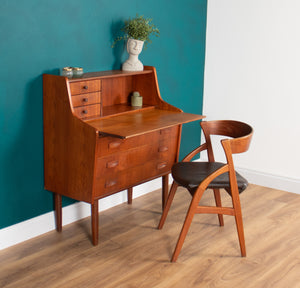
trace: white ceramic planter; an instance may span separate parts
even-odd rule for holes
[[[143,71],[144,67],[142,63],[138,58],[138,57],[142,50],[143,49],[144,41],[133,39],[129,38],[127,42],[127,50],[129,54],[129,56],[127,60],[123,63],[122,68],[123,71]]]

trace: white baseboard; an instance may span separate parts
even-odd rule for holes
[[[248,181],[250,183],[275,189],[281,190],[298,194],[300,194],[300,180],[291,178],[283,177],[266,173],[264,173],[237,167],[236,170],[242,174]]]
[[[250,183],[262,186],[280,190],[293,193],[300,194],[300,179],[296,179],[285,177],[280,176],[257,171],[243,168],[239,167],[235,167],[237,171],[243,175],[248,181]],[[203,155],[201,159],[194,160],[197,161],[207,161],[207,159],[206,155]]]
[[[4,249],[35,237],[55,229],[54,216],[54,212],[50,212],[16,224],[2,229],[0,231],[0,250]],[[90,204],[82,202],[78,202],[63,208],[63,225],[66,225],[86,217],[90,216],[91,211]],[[127,201],[127,191],[124,191],[99,200],[99,211],[103,211],[112,207],[118,205]],[[133,188],[133,198],[141,196],[157,189],[161,189],[162,183],[161,178],[156,179],[137,186]]]

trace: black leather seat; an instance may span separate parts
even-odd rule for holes
[[[219,162],[180,162],[173,165],[172,170],[172,174],[173,178],[179,185],[185,187],[193,195],[202,181],[209,175],[226,164]],[[207,188],[211,189],[218,188],[224,188],[231,196],[229,174],[227,172],[218,176],[214,179],[210,183]],[[236,173],[237,182],[239,193],[243,192],[248,186],[248,181],[242,176],[237,172]]]

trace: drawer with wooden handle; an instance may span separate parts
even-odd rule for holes
[[[100,114],[100,104],[93,104],[95,105],[90,105],[78,107],[74,108],[74,112],[76,116],[82,119],[92,117],[99,116]]]
[[[72,96],[72,103],[73,107],[77,107],[89,105],[94,104],[99,104],[100,102],[100,100],[101,92],[92,92],[94,93],[81,94],[74,96]]]
[[[148,144],[148,145],[139,146],[135,148],[120,152],[115,153],[104,157],[97,158],[96,163],[96,178],[106,177],[114,174],[118,172],[130,169],[137,166],[141,166],[145,163],[149,161],[153,161],[154,159],[158,158],[157,151],[157,146]]]
[[[178,136],[179,130],[178,126],[173,126],[175,127],[171,127],[148,133],[127,139],[119,139],[115,137],[100,137],[97,142],[97,148],[96,154],[98,157],[114,153],[117,151],[121,151],[129,149],[151,143],[151,145],[157,145],[164,146],[163,141],[170,141],[171,138],[175,143]]]
[[[155,178],[166,174],[170,172],[172,164],[168,162],[164,161],[158,161],[157,159],[153,159],[142,164],[128,169],[107,175],[104,177],[98,178],[95,184],[95,197],[100,198],[125,189],[129,187],[134,186]]]
[[[101,91],[101,80],[91,80],[87,81],[71,82],[70,84],[71,96],[85,93],[87,93]]]
[[[175,151],[177,147],[177,139],[177,135],[175,135],[176,137],[171,137],[167,138],[159,139],[158,144],[158,152],[161,153],[171,153]]]
[[[114,137],[99,137],[97,142],[96,155],[98,157],[104,156],[115,153],[120,151],[124,151],[130,149],[134,149],[134,148],[146,145],[158,146],[159,136],[160,135],[156,132],[152,132],[141,135],[137,136],[127,139],[121,139]]]

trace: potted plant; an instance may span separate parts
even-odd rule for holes
[[[132,19],[130,18],[124,22],[124,26],[121,30],[123,35],[116,37],[112,46],[112,49],[117,42],[123,40],[127,40],[127,50],[129,54],[129,58],[124,62],[122,66],[122,70],[129,71],[139,71],[143,70],[143,65],[137,56],[142,52],[143,46],[147,47],[147,44],[152,42],[150,38],[153,35],[158,37],[160,33],[158,28],[153,24],[151,18],[146,18],[145,19],[143,15],[139,16],[138,13],[135,18]]]

